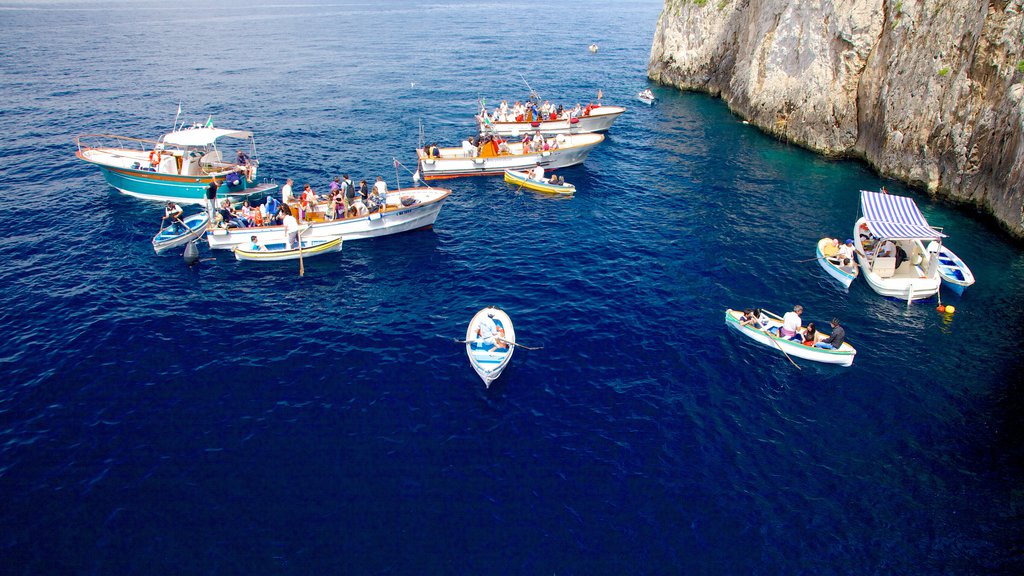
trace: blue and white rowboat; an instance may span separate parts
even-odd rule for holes
[[[832,238],[824,238],[818,241],[816,249],[817,260],[823,269],[832,277],[841,283],[847,290],[854,280],[858,277],[859,273],[855,259],[851,260],[849,266],[844,266],[837,256],[831,257],[825,257],[823,251],[827,242],[831,242]]]
[[[973,274],[967,265],[954,253],[947,247],[937,242],[930,242],[927,248],[928,253],[937,254],[938,260],[938,272],[943,284],[958,294],[962,295],[966,287],[971,286],[975,281]]]
[[[515,342],[515,332],[511,320],[505,312],[495,307],[487,307],[476,313],[467,328],[466,341],[466,351],[472,366],[487,388],[498,377],[509,363],[516,346],[509,344]],[[495,343],[486,343],[478,336],[477,331],[481,323],[489,315],[499,329],[499,336],[503,330],[504,335],[497,338],[499,344],[504,342],[504,347],[500,347]]]
[[[161,229],[152,239],[152,244],[157,255],[168,249],[185,244],[191,240],[200,239],[208,228],[209,224],[209,215],[206,211],[183,218],[183,223],[187,226],[187,230],[173,224]]]

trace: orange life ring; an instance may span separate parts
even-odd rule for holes
[[[149,156],[149,160],[151,164],[155,166],[160,164],[161,158],[162,160],[162,155],[160,151],[154,149],[150,152]]]

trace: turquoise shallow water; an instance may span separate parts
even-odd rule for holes
[[[632,98],[642,88],[659,2],[478,3],[346,2],[151,5],[69,2],[0,4],[1,131],[0,268],[0,492],[0,550],[11,573],[858,574],[1012,574],[1022,569],[1019,342],[1024,334],[1024,256],[988,221],[917,195],[918,204],[979,279],[962,297],[941,293],[959,309],[952,317],[936,314],[935,302],[907,305],[878,298],[862,281],[841,293],[813,261],[814,243],[823,234],[847,236],[856,216],[859,188],[915,194],[854,162],[834,162],[766,137],[712,98],[654,86],[659,102],[651,109]],[[454,192],[431,231],[345,244],[342,254],[308,261],[301,280],[293,264],[252,266],[219,252],[190,270],[177,254],[155,257],[148,243],[162,214],[158,205],[122,196],[72,156],[74,134],[105,131],[150,138],[168,130],[180,99],[187,118],[255,130],[266,176],[325,186],[334,174],[393,176],[392,157],[412,167],[420,122],[428,138],[446,144],[471,133],[475,99],[521,98],[527,93],[520,72],[546,99],[588,102],[600,87],[606,101],[630,108],[583,166],[559,171],[580,190],[572,200],[545,198],[490,178],[446,181]],[[781,313],[798,302],[816,323],[840,315],[860,353],[849,370],[801,362],[802,369],[725,329],[724,308],[760,305]],[[485,390],[456,343],[474,312],[490,303],[509,311],[521,342],[544,349],[520,352],[491,390]]]

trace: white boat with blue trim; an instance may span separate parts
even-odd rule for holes
[[[855,252],[862,275],[872,289],[881,295],[909,302],[930,298],[938,292],[941,282],[938,270],[939,259],[925,248],[925,242],[940,241],[945,235],[930,226],[911,198],[870,191],[861,191],[861,211],[863,215],[854,225]]]
[[[75,137],[76,158],[99,167],[109,185],[125,194],[146,199],[204,204],[207,188],[215,178],[219,185],[218,198],[241,197],[264,194],[274,191],[278,186],[273,183],[257,183],[259,165],[252,131],[215,128],[211,125],[179,129],[166,134],[158,140],[149,140],[109,134],[86,134]],[[240,163],[235,150],[244,151],[244,164]]]
[[[200,239],[209,226],[209,215],[206,211],[183,218],[182,223],[173,223],[161,229],[152,239],[152,244],[155,252],[159,254],[168,249],[183,245],[192,240]]]
[[[825,349],[807,345],[799,341],[790,340],[776,335],[783,322],[781,317],[762,309],[762,317],[767,321],[767,325],[758,327],[753,324],[740,325],[743,311],[729,309],[725,310],[725,321],[728,326],[736,330],[745,336],[767,347],[777,351],[783,351],[790,356],[823,363],[844,366],[851,366],[857,351],[847,340],[837,349]]]
[[[859,272],[855,258],[847,262],[843,262],[841,257],[833,253],[827,256],[828,244],[833,242],[833,238],[823,238],[817,242],[816,249],[816,253],[817,261],[825,271],[847,289],[858,276]]]
[[[247,246],[238,246],[233,249],[235,258],[240,261],[255,261],[259,262],[292,260],[317,256],[341,251],[343,240],[340,236],[332,239],[310,239],[302,238],[299,243],[301,247],[296,246],[290,247],[282,240],[276,243],[251,245]]]
[[[321,203],[316,212],[309,213],[306,223],[310,230],[302,235],[306,238],[319,239],[330,239],[341,236],[348,240],[371,238],[429,228],[433,225],[445,201],[451,193],[450,189],[426,187],[418,187],[393,191],[387,194],[386,204],[381,211],[372,214],[356,215],[330,220],[323,216],[329,209],[326,203]],[[285,228],[281,225],[236,228],[212,228],[207,233],[207,240],[211,249],[229,249],[250,244],[252,236],[257,236],[257,242],[278,242],[283,236]],[[297,214],[298,208],[296,203],[292,214]]]
[[[944,285],[956,293],[962,295],[965,289],[974,284],[975,279],[971,270],[952,250],[938,242],[930,242],[926,250],[931,254],[937,255],[938,261],[938,271]]]
[[[546,135],[559,134],[578,134],[599,133],[608,131],[619,117],[626,111],[625,107],[609,105],[588,105],[579,114],[574,116],[564,109],[561,114],[549,114],[546,118],[534,117],[530,111],[526,115],[508,116],[506,121],[500,117],[496,119],[487,115],[485,109],[475,116],[480,134],[487,134],[510,137],[518,137],[523,134],[539,132]]]
[[[487,387],[499,377],[510,361],[514,352],[515,332],[511,320],[503,310],[490,306],[477,312],[467,327],[466,339],[466,353],[474,370],[483,381]]]

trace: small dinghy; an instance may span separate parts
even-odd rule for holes
[[[167,249],[183,245],[190,241],[202,237],[209,225],[209,215],[206,211],[186,217],[183,222],[187,228],[183,228],[180,224],[172,224],[160,230],[152,239],[152,244],[155,252],[159,254]]]
[[[597,52],[599,48],[597,44],[596,43],[592,43],[589,47],[589,51],[593,53]]]
[[[466,336],[466,351],[472,366],[487,387],[498,378],[509,362],[514,352],[515,332],[511,321],[505,312],[495,307],[487,307],[476,313],[468,326]]]
[[[653,105],[656,99],[653,93],[650,89],[645,89],[637,94],[637,98],[643,102],[649,105]]]
[[[962,295],[966,287],[971,286],[975,281],[973,274],[967,265],[954,253],[944,245],[933,241],[925,248],[929,253],[938,255],[938,272],[943,284],[958,294]]]
[[[289,249],[284,242],[263,245],[258,251],[251,246],[237,246],[232,249],[236,259],[240,261],[273,261],[292,260],[300,258],[300,249],[296,247]],[[331,239],[313,239],[301,241],[301,258],[307,258],[324,254],[342,251],[342,236]]]
[[[544,180],[537,180],[530,178],[529,173],[520,171],[510,170],[505,170],[504,175],[505,182],[534,190],[539,192],[569,196],[574,194],[576,190],[575,186],[569,183],[554,184]]]
[[[783,351],[790,356],[830,364],[845,366],[851,366],[857,351],[848,342],[844,342],[839,349],[824,349],[806,345],[801,342],[779,337],[769,331],[773,328],[777,329],[782,326],[782,319],[776,315],[762,309],[763,318],[768,319],[768,325],[762,329],[750,324],[746,325],[739,324],[742,311],[727,309],[725,313],[725,320],[727,325],[755,341],[776,351]]]
[[[817,242],[816,253],[817,261],[826,272],[842,284],[844,288],[848,288],[859,275],[859,271],[855,259],[850,259],[848,264],[844,264],[839,255],[825,255],[827,244],[832,242],[833,238],[823,238]]]

